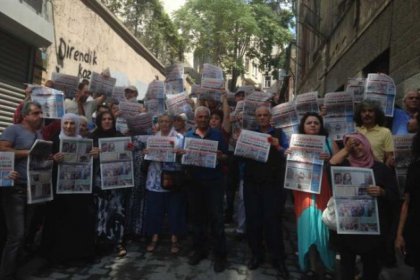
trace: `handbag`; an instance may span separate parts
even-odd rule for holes
[[[185,177],[183,172],[181,171],[176,171],[162,170],[161,173],[161,187],[166,190],[173,191],[179,191],[181,190],[185,183]]]
[[[335,208],[335,201],[334,197],[331,197],[328,202],[326,207],[322,213],[322,220],[323,222],[330,230],[337,231],[336,215]]]

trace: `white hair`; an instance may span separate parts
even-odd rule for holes
[[[195,118],[199,112],[206,112],[208,115],[209,117],[211,113],[208,107],[203,106],[199,106],[195,109],[194,116]]]

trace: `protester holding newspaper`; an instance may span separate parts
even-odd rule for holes
[[[214,266],[214,272],[221,272],[225,269],[226,253],[226,244],[223,215],[223,198],[224,190],[222,182],[223,175],[219,163],[215,168],[194,166],[188,166],[187,170],[190,180],[187,193],[188,193],[190,216],[193,229],[193,251],[189,260],[189,265],[197,265],[207,256],[210,242],[208,236],[208,226],[210,226],[213,240]],[[191,138],[201,140],[208,140],[217,141],[217,156],[218,162],[222,161],[226,159],[227,144],[225,142],[221,132],[209,127],[210,110],[203,106],[198,106],[194,112],[196,127],[186,133],[185,138]]]
[[[0,279],[13,279],[17,270],[19,252],[23,248],[25,237],[25,222],[28,222],[28,210],[33,210],[33,206],[27,206],[27,164],[30,149],[35,141],[42,138],[40,131],[42,123],[42,114],[41,105],[35,102],[25,101],[22,107],[21,114],[22,119],[19,124],[15,124],[5,129],[0,138],[0,151],[5,151],[14,152],[15,156],[15,170],[18,174],[13,187],[1,190],[1,205],[5,219],[7,231],[7,239],[1,256],[0,273]]]
[[[376,160],[373,154],[370,142],[365,136],[359,133],[348,134],[344,138],[344,148],[335,154],[330,160],[330,165],[338,165],[355,167],[372,168],[375,178],[376,186],[372,186],[367,187],[367,194],[373,197],[377,198],[380,227],[380,235],[353,234],[342,234],[334,236],[337,249],[340,254],[340,272],[342,280],[353,280],[355,276],[355,265],[356,255],[360,255],[363,268],[363,279],[375,280],[378,279],[381,268],[381,262],[385,255],[385,245],[386,239],[390,233],[390,227],[391,217],[389,211],[392,205],[398,198],[398,191],[395,177],[390,169],[384,164]]]
[[[301,270],[305,272],[306,279],[318,279],[316,269],[318,264],[317,255],[321,260],[325,268],[324,279],[334,279],[333,273],[335,264],[335,252],[330,249],[329,242],[329,230],[326,225],[322,222],[322,211],[326,208],[328,201],[332,195],[330,184],[328,178],[328,171],[324,170],[322,174],[321,185],[321,189],[319,194],[299,191],[294,191],[294,202],[297,219],[298,251],[299,263]],[[301,119],[298,130],[300,134],[317,135],[329,136],[324,126],[322,117],[317,113],[306,113]],[[320,159],[327,160],[338,150],[338,146],[327,137],[325,143],[324,152],[320,154]]]
[[[395,242],[395,246],[405,257],[406,263],[414,267],[414,272],[413,279],[417,280],[420,279],[420,238],[417,236],[420,231],[420,190],[419,186],[420,176],[420,132],[417,132],[413,140],[412,150],[414,159],[409,167],[407,177],[405,189],[405,199],[401,208],[400,219],[397,232],[397,236]],[[417,115],[417,121],[420,122],[420,117]]]
[[[61,120],[61,129],[60,133],[53,137],[53,150],[55,162],[53,170],[53,183],[55,196],[53,201],[49,202],[47,206],[46,216],[44,226],[42,247],[44,256],[51,262],[56,263],[61,263],[69,261],[88,261],[92,259],[94,255],[94,229],[95,223],[93,199],[92,194],[57,194],[57,188],[61,187],[57,182],[58,164],[63,163],[64,155],[60,150],[60,141],[67,140],[77,140],[82,139],[80,133],[80,117],[72,113],[66,113]],[[67,169],[66,173],[71,172]]]
[[[124,201],[126,189],[101,190],[100,165],[99,160],[94,160],[93,182],[94,201],[96,213],[96,227],[97,243],[98,249],[108,249],[109,245],[116,246],[118,256],[125,256],[127,252],[123,243],[125,219],[125,205]],[[116,131],[114,116],[109,112],[98,113],[96,120],[96,128],[90,137],[93,139],[94,149],[98,152],[95,156],[99,155],[98,143],[100,138],[120,137],[123,135]]]
[[[264,261],[264,240],[271,258],[271,262],[273,266],[282,276],[287,277],[288,273],[285,263],[285,255],[282,230],[282,220],[283,202],[285,198],[283,186],[285,165],[284,151],[288,148],[288,143],[287,138],[281,129],[276,129],[271,126],[271,112],[269,107],[264,106],[260,106],[256,108],[255,114],[258,126],[257,132],[269,134],[267,140],[270,144],[267,162],[263,162],[251,159],[244,159],[245,163],[244,178],[244,188],[243,192],[244,196],[248,242],[252,252],[252,256],[248,263],[248,268],[252,270],[257,269]]]
[[[185,191],[178,189],[168,190],[167,183],[172,183],[175,178],[167,178],[166,176],[183,176],[181,164],[174,162],[151,161],[148,167],[146,183],[146,196],[145,200],[147,212],[145,214],[145,226],[146,234],[152,238],[146,249],[149,252],[153,252],[157,246],[162,229],[163,219],[167,213],[171,236],[171,247],[170,252],[175,255],[180,251],[178,240],[178,236],[186,234],[186,200]],[[160,137],[167,137],[174,149],[182,148],[183,136],[175,131],[172,126],[173,120],[171,116],[165,113],[158,117],[158,123],[160,130],[154,135]],[[152,151],[146,149],[143,153],[147,154]],[[164,171],[170,171],[165,173]],[[167,181],[171,179],[171,182]]]

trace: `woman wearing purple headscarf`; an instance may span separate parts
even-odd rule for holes
[[[366,168],[372,169],[375,177],[376,186],[371,185],[367,187],[367,194],[377,198],[380,230],[380,235],[346,234],[337,234],[335,238],[337,250],[340,254],[340,272],[342,280],[353,280],[355,276],[355,263],[356,255],[360,255],[363,266],[363,275],[362,279],[377,280],[381,269],[381,257],[385,255],[385,242],[390,232],[390,228],[391,218],[388,212],[393,202],[398,199],[398,192],[396,180],[392,171],[385,165],[375,159],[369,142],[365,136],[359,133],[348,134],[344,139],[344,148],[334,155],[330,160],[330,165],[337,165]]]

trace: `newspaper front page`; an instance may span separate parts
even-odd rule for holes
[[[376,185],[374,175],[372,169],[348,167],[334,167],[331,168],[333,192],[333,196],[335,200],[335,210],[337,222],[337,234],[344,234],[380,235],[380,230],[377,199],[367,194],[367,187],[371,185]]]
[[[115,101],[122,102],[127,101],[126,97],[125,96],[125,89],[126,87],[119,86],[115,86],[113,89],[112,95],[112,99],[117,100]]]
[[[166,94],[176,94],[184,92],[184,85],[183,81],[184,67],[182,64],[173,64],[166,69],[166,71],[165,90]]]
[[[353,98],[355,103],[360,103],[364,98],[364,92],[365,88],[366,80],[365,78],[349,78],[347,82],[346,91],[348,93],[353,94]]]
[[[101,189],[105,190],[108,189],[125,188],[134,186],[133,167],[133,156],[128,144],[132,142],[130,137],[114,137],[112,138],[99,138],[99,146],[101,150],[100,157]]]
[[[205,88],[218,89],[223,89],[224,87],[224,83],[223,72],[222,68],[206,63],[203,65],[203,69],[201,83],[201,87]]]
[[[52,175],[53,161],[50,157],[52,153],[52,142],[43,140],[37,139],[31,148],[28,158],[27,167],[27,172],[28,176],[27,181],[27,200],[28,204],[40,203],[53,200],[52,181]]]
[[[354,109],[353,96],[351,93],[343,92],[333,92],[325,94],[324,103],[327,113],[324,117],[324,125],[328,132],[331,139],[335,141],[338,140],[342,140],[344,135],[355,132],[355,126],[353,121]]]
[[[309,92],[307,93],[299,94],[295,97],[294,102],[297,113],[300,119],[304,114],[308,112],[312,112],[319,113],[319,108],[317,98],[318,100],[318,92]]]
[[[299,124],[299,118],[293,102],[287,102],[278,105],[272,108],[272,120],[273,126],[277,128],[281,128],[286,135],[289,140],[290,140],[292,134],[297,133]]]
[[[188,119],[190,120],[194,119],[193,109],[192,108],[188,101],[188,97],[186,93],[181,93],[179,94],[167,95],[166,105],[169,113],[173,115],[178,115],[182,113],[186,114]]]
[[[181,163],[185,165],[191,165],[209,168],[216,168],[217,158],[218,141],[200,139],[190,138],[184,138],[184,147],[185,153],[182,157]]]
[[[109,99],[112,97],[113,89],[116,83],[116,79],[111,77],[105,76],[96,72],[92,72],[92,74],[89,86],[89,91],[93,93],[99,94],[103,94],[104,95]]]
[[[3,187],[13,187],[14,185],[14,180],[13,180],[9,178],[10,172],[14,171],[14,164],[15,154],[12,152],[0,152],[0,188]]]
[[[129,130],[133,135],[150,134],[152,133],[153,115],[150,113],[141,113],[137,115],[136,116],[127,118],[127,125]]]
[[[267,162],[269,154],[270,147],[271,145],[270,141],[271,135],[247,130],[242,130],[236,144],[234,155],[252,159],[262,162]]]
[[[392,78],[384,74],[369,73],[366,80],[365,91],[365,99],[376,100],[380,105],[382,109],[386,116],[392,117],[394,113],[394,107],[396,92],[396,87],[394,82]]]
[[[79,77],[60,73],[53,72],[52,75],[52,80],[54,83],[54,89],[61,91],[64,93],[65,97],[70,99],[74,98],[78,89],[79,81]]]
[[[320,159],[320,154],[324,151],[325,141],[325,136],[315,135],[292,134],[289,147],[290,153],[287,157],[286,166],[286,170],[284,188],[299,191],[318,194],[320,194],[323,171],[323,167],[324,161]]]
[[[32,90],[31,97],[32,101],[37,102],[41,105],[44,118],[61,118],[64,114],[64,96],[63,92],[58,90],[46,87],[40,86],[35,86]]]
[[[176,137],[152,136],[147,139],[147,153],[144,158],[147,160],[163,162],[176,162],[176,154],[175,149]]]
[[[89,154],[93,146],[93,139],[62,139],[60,142],[60,152],[64,154],[64,160],[58,166],[57,187],[56,194],[69,194],[88,193],[92,193],[93,158]]]

